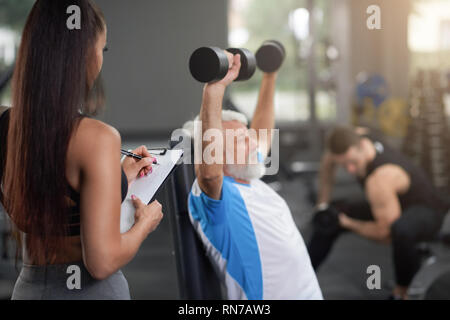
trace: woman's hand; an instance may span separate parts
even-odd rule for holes
[[[140,224],[144,229],[147,235],[152,232],[156,229],[163,217],[162,208],[161,204],[156,200],[146,206],[140,199],[133,195],[132,196],[132,200],[133,204],[136,209],[135,214],[135,225]]]
[[[128,157],[128,156],[124,159],[122,163],[122,167],[127,177],[128,183],[129,184],[138,177],[141,177],[148,174],[152,172],[152,167],[151,165],[155,159],[150,154],[145,146],[141,146],[131,151],[134,153],[143,157],[143,159],[139,160],[132,157]]]

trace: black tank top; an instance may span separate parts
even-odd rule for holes
[[[427,207],[432,209],[439,213],[444,214],[449,210],[450,204],[446,199],[438,194],[438,192],[434,187],[425,172],[405,156],[381,141],[375,138],[371,135],[366,135],[362,136],[365,137],[372,141],[376,150],[376,155],[372,162],[368,163],[366,174],[363,178],[358,179],[363,188],[367,179],[377,168],[386,164],[393,164],[400,167],[409,175],[410,181],[410,187],[406,193],[398,195],[402,210],[403,211],[412,206],[418,205]]]
[[[70,213],[68,219],[67,226],[68,236],[76,236],[80,235],[80,197],[79,193],[74,190],[68,183],[67,195],[74,203],[74,205],[70,207]],[[6,147],[7,137],[9,122],[9,109],[0,114],[0,184],[3,177],[3,173],[6,161]],[[121,183],[122,203],[125,198],[128,190],[128,182],[126,176],[122,168],[121,173]],[[3,195],[0,188],[0,203],[3,199]]]

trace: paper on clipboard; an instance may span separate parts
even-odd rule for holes
[[[157,150],[151,150],[152,154],[155,151],[155,155],[151,154],[157,159],[158,165],[153,165],[153,172],[141,178],[138,178],[132,182],[128,189],[127,195],[121,206],[120,225],[120,232],[123,233],[127,232],[134,224],[134,219],[135,209],[131,199],[131,195],[137,196],[143,203],[148,204],[174,167],[184,152],[178,148],[173,150],[167,150],[164,155],[157,155]]]

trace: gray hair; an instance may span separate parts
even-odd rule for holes
[[[222,121],[237,121],[245,125],[246,126],[248,125],[248,121],[246,116],[242,113],[236,111],[230,110],[222,110]],[[190,138],[194,138],[194,127],[196,123],[197,122],[201,122],[201,121],[198,114],[193,120],[188,121],[184,123],[183,128]]]

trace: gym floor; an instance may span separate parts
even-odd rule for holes
[[[385,299],[389,294],[394,282],[390,247],[372,242],[350,233],[346,233],[339,238],[329,256],[318,271],[317,275],[325,299]],[[178,299],[177,275],[176,270],[172,234],[167,211],[166,216],[156,231],[147,238],[136,256],[123,270],[128,280],[132,297],[134,299]],[[288,203],[295,221],[306,243],[309,238],[311,231],[309,222],[312,214],[312,205],[308,199],[308,191],[304,181],[300,178],[282,182],[277,185],[279,193]],[[17,272],[14,267],[14,258],[7,260],[0,260],[0,299],[9,299],[17,276]],[[338,198],[349,196],[363,196],[357,184],[349,177],[341,173],[337,178],[337,186],[334,196]],[[381,290],[369,290],[366,285],[368,276],[366,272],[368,265],[378,265],[381,269]],[[126,143],[125,147],[141,145],[139,141]],[[164,204],[164,190],[161,190],[159,200]],[[450,231],[450,222],[447,218],[444,228]],[[158,142],[153,146],[162,146]]]

